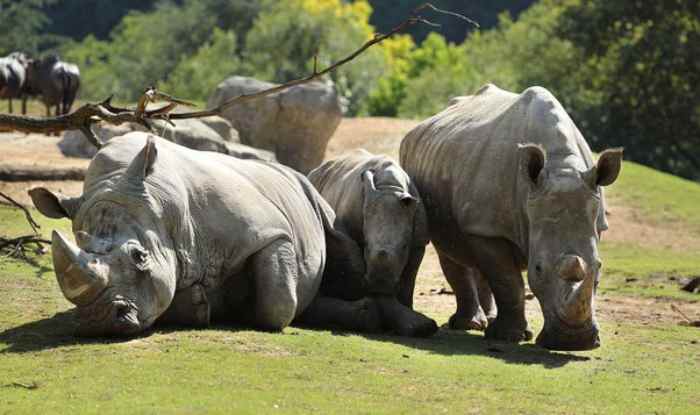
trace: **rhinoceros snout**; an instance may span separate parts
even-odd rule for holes
[[[545,327],[536,339],[536,344],[544,348],[552,350],[569,351],[583,351],[597,349],[601,344],[597,324],[591,322],[586,328],[577,330],[568,330],[564,328],[549,328]]]

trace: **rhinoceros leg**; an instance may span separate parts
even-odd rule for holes
[[[457,311],[449,318],[449,328],[459,330],[485,330],[487,326],[487,318],[483,310],[480,305],[474,270],[470,267],[461,265],[454,261],[438,248],[437,251],[442,270],[448,282],[452,288],[455,294],[457,305]]]
[[[292,243],[286,240],[276,240],[252,256],[253,276],[255,283],[255,325],[265,330],[280,331],[290,324],[296,315],[297,307],[297,271],[298,267],[296,254]]]
[[[318,295],[296,321],[299,324],[322,328],[338,328],[344,330],[372,333],[379,333],[382,329],[382,324],[381,317],[378,306],[374,300],[370,298],[364,298],[354,301],[349,301],[321,295]]]
[[[409,308],[413,309],[413,299],[416,277],[425,252],[425,246],[413,248],[409,254],[408,260],[401,276],[399,286],[397,298],[399,302]]]
[[[520,271],[520,267],[516,262],[516,252],[512,244],[506,240],[493,238],[468,237],[465,245],[474,259],[479,270],[487,279],[494,296],[498,310],[497,318],[489,324],[485,334],[487,338],[516,342],[532,339],[532,333],[528,328],[524,307],[524,282]]]
[[[485,276],[476,268],[471,268],[475,274],[476,283],[478,290],[478,294],[479,302],[488,321],[491,322],[497,317],[497,309],[492,291]]]
[[[438,329],[436,322],[428,317],[409,308],[402,304],[394,297],[390,296],[378,297],[374,299],[379,307],[384,327],[401,336],[420,337],[425,337],[433,335]]]
[[[166,311],[159,319],[159,323],[172,324],[178,324],[196,327],[207,327],[210,322],[210,305],[206,295],[205,288],[198,284],[195,284],[190,287],[177,291],[169,307]]]

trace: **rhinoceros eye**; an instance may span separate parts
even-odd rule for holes
[[[139,270],[144,271],[148,268],[149,259],[148,252],[141,247],[133,246],[130,250],[130,256],[134,264]]]

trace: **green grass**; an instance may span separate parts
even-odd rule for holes
[[[632,207],[641,212],[646,220],[652,221],[662,226],[666,223],[680,223],[688,227],[688,231],[700,234],[700,183],[687,180],[632,162],[625,162],[621,173],[617,181],[611,187],[608,192],[608,196],[620,201],[625,205]]]
[[[481,335],[441,330],[435,338],[415,340],[388,336],[369,336],[292,328],[279,335],[220,325],[206,330],[178,330],[165,327],[131,341],[84,340],[73,337],[74,322],[70,304],[61,295],[52,273],[49,254],[44,256],[34,266],[7,258],[0,259],[0,413],[294,413],[484,413],[561,414],[582,413],[627,414],[646,413],[697,414],[697,386],[700,379],[700,330],[671,323],[652,323],[601,316],[603,348],[590,352],[572,353],[550,352],[530,344],[512,345],[485,342]],[[621,296],[662,297],[688,307],[700,297],[682,292],[670,277],[700,275],[700,254],[691,250],[684,252],[642,245],[603,242],[601,249],[606,264],[600,292],[608,304]],[[646,211],[653,222],[671,220],[687,225],[690,233],[700,222],[699,186],[627,163],[620,183],[612,190],[612,196]],[[0,234],[27,233],[21,212],[0,206]],[[44,233],[57,228],[69,234],[70,222],[39,218]],[[442,324],[447,320],[448,311],[424,310]],[[542,323],[539,313],[529,318],[533,331],[538,332]]]

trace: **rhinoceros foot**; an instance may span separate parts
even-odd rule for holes
[[[438,329],[436,322],[422,314],[415,311],[402,304],[393,296],[384,296],[375,298],[379,307],[384,325],[387,329],[400,336],[415,337],[427,337],[433,335]]]
[[[448,323],[450,329],[455,330],[473,330],[484,331],[488,324],[488,318],[480,308],[475,315],[468,315],[456,313],[451,316]]]
[[[519,322],[508,319],[497,317],[493,322],[489,324],[485,332],[485,336],[487,339],[498,340],[508,342],[515,342],[528,341],[532,339],[533,335],[532,331],[528,329],[526,322]]]

